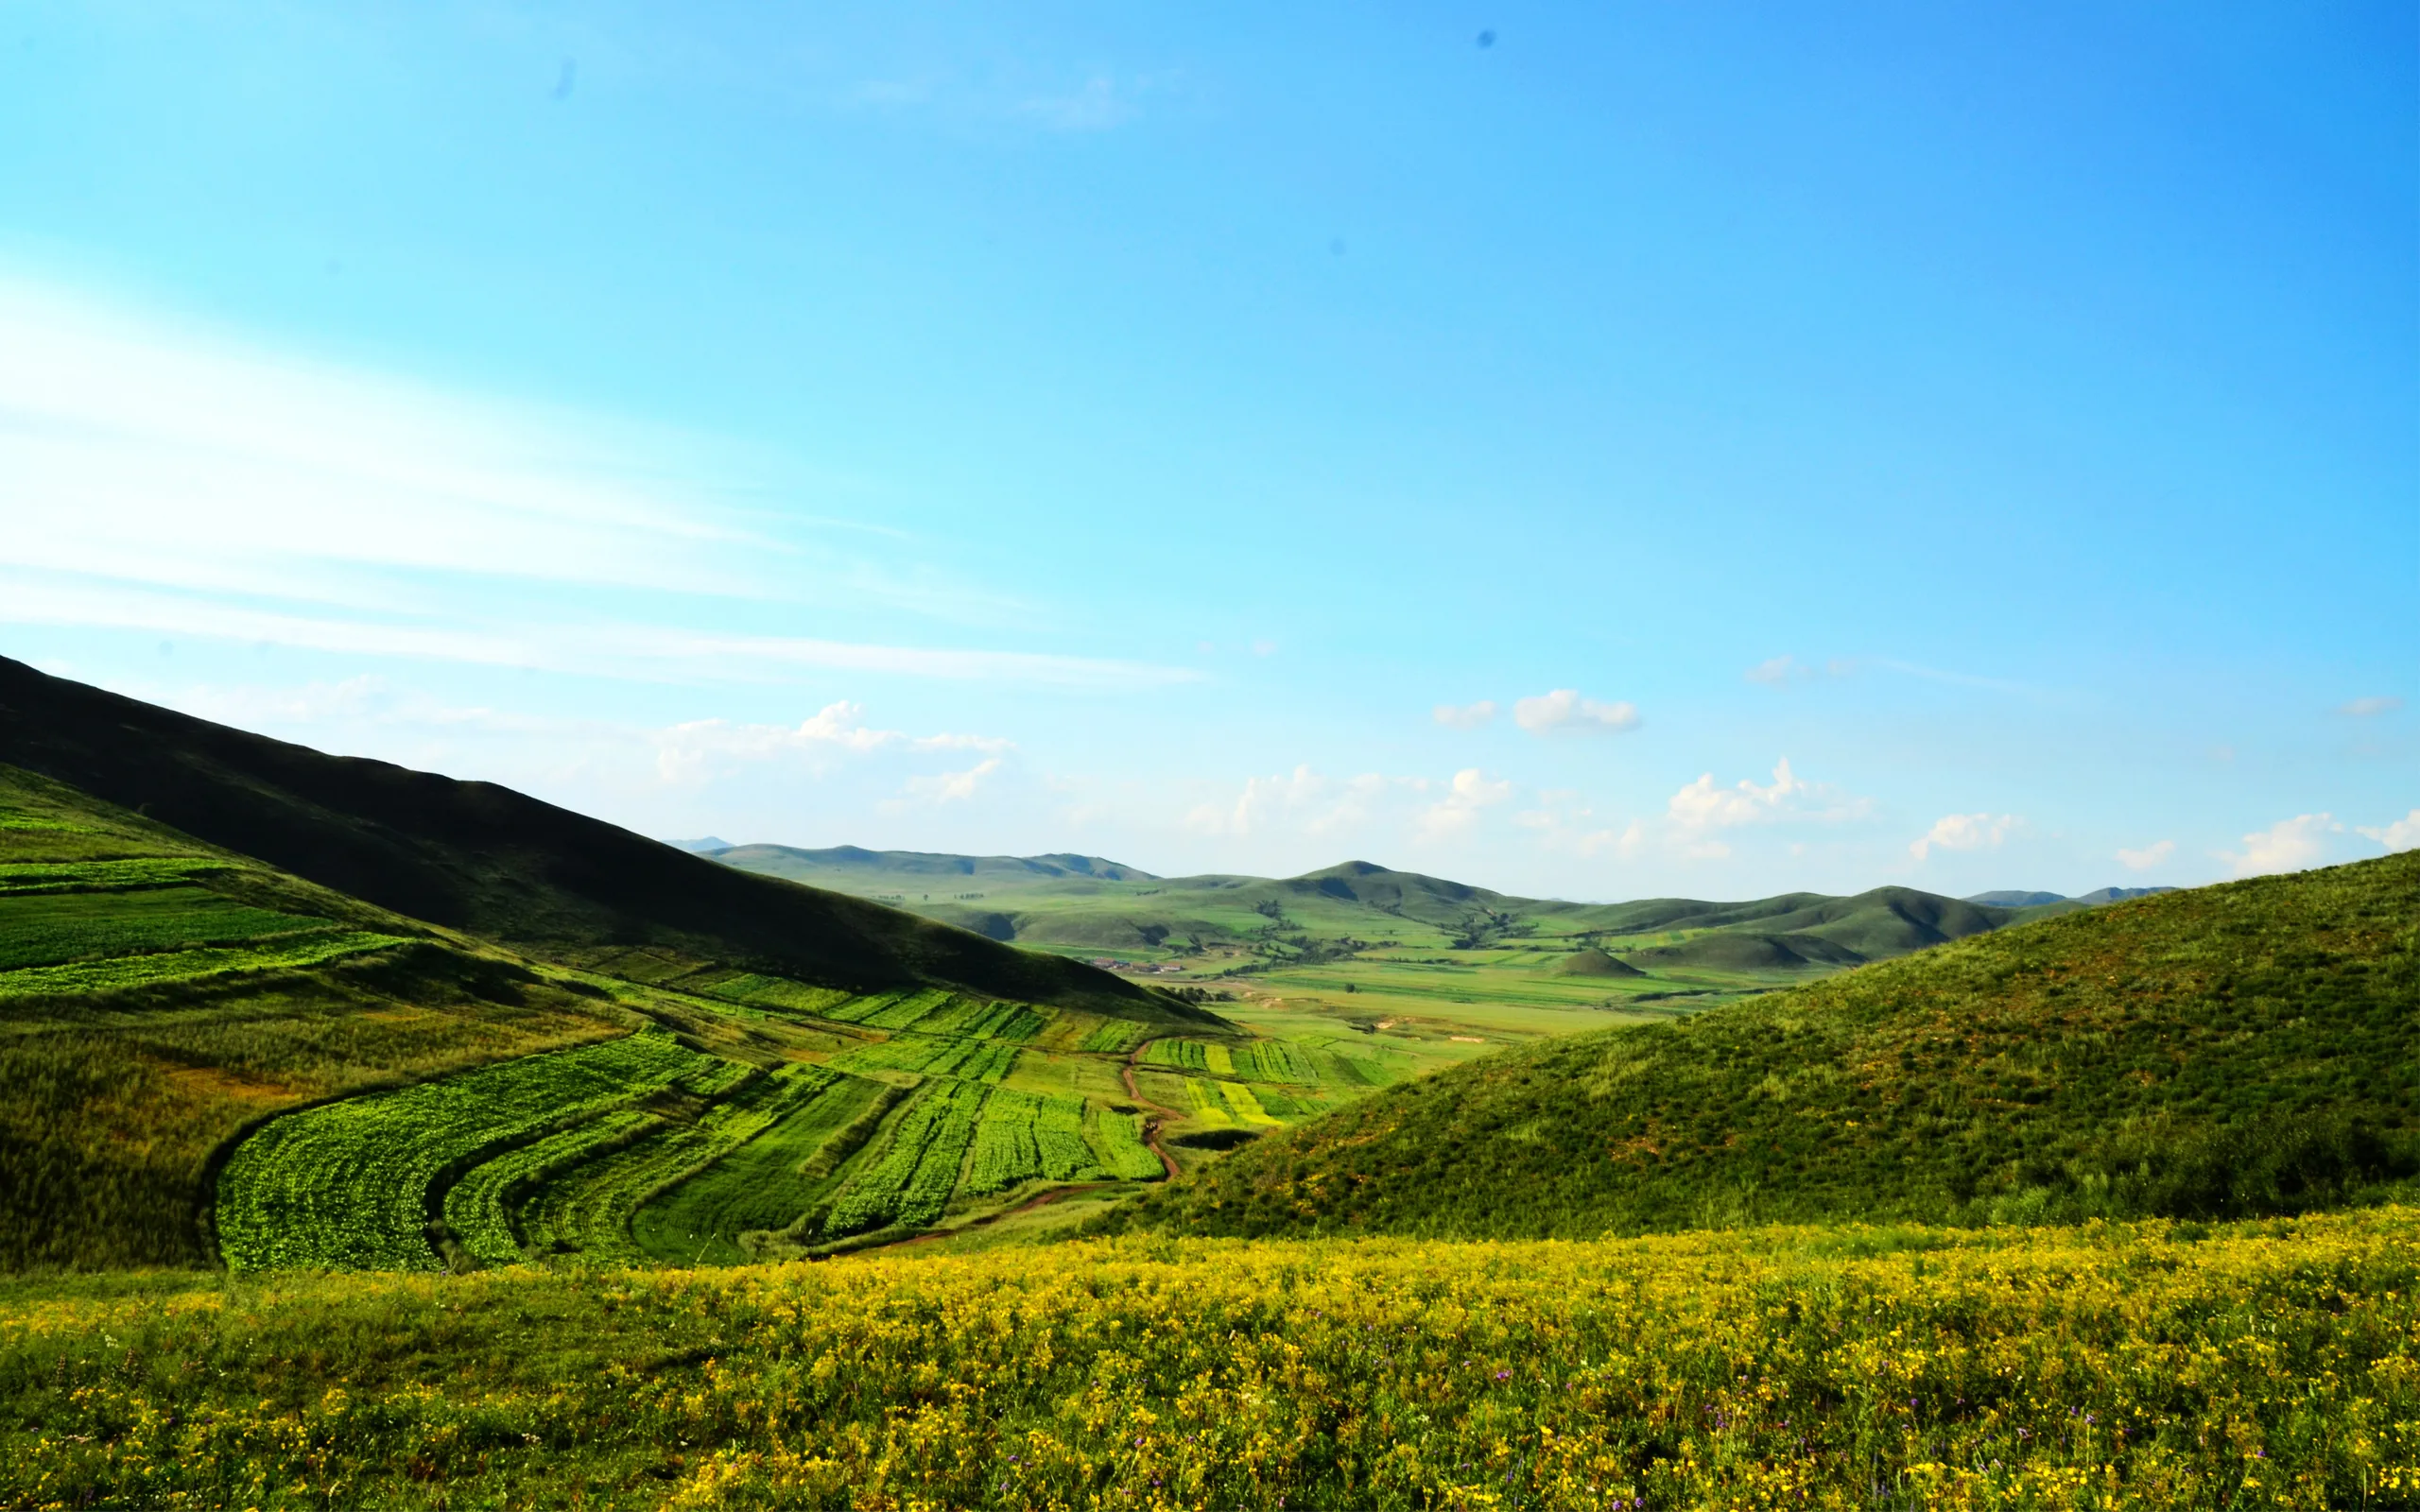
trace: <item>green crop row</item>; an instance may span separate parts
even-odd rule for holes
[[[841,989],[814,987],[779,976],[743,972],[717,979],[702,979],[693,988],[684,983],[683,988],[757,1007],[832,1018],[834,1008],[853,1001],[853,994]]]
[[[656,1128],[662,1121],[650,1112],[628,1108],[607,1113],[505,1153],[477,1166],[447,1191],[443,1199],[444,1217],[465,1252],[489,1264],[513,1263],[525,1257],[510,1218],[525,1194],[609,1149],[622,1146]]]
[[[340,957],[411,943],[402,937],[367,932],[334,931],[285,936],[252,948],[205,948],[0,972],[0,998],[78,995],[224,974],[316,966]]]
[[[1143,1052],[1142,1063],[1150,1066],[1202,1072],[1210,1070],[1207,1055],[1208,1047],[1199,1041],[1172,1039],[1159,1039],[1151,1041]]]
[[[811,1099],[742,1145],[641,1206],[631,1221],[631,1236],[637,1248],[653,1259],[683,1263],[735,1263],[750,1258],[740,1242],[749,1233],[787,1228],[812,1207],[833,1172],[879,1126],[881,1116],[903,1092],[890,1085],[847,1076],[832,1076]]]
[[[0,897],[0,971],[71,962],[91,957],[126,955],[220,944],[330,927],[328,919],[249,907],[197,887],[170,887],[129,893],[46,893]]]
[[[1083,1132],[1101,1163],[1113,1176],[1129,1180],[1150,1180],[1162,1177],[1166,1167],[1143,1140],[1144,1117],[1098,1108],[1086,1108]]]
[[[1236,1061],[1236,1074],[1248,1080],[1300,1085],[1316,1085],[1320,1079],[1309,1057],[1288,1041],[1278,1040],[1254,1040]]]
[[[111,890],[177,884],[206,873],[233,869],[228,862],[190,858],[145,858],[72,862],[27,862],[0,864],[0,894]]]
[[[931,988],[906,995],[856,1021],[869,1027],[892,1030],[906,1029],[928,1015],[934,1014],[956,1002],[953,994],[944,989]]]
[[[907,995],[896,993],[880,993],[851,998],[830,1004],[818,1010],[822,1017],[848,1023],[863,1023],[874,1015],[897,1005]]]
[[[919,1033],[1020,1041],[1033,1039],[1048,1022],[1044,1014],[1023,1004],[959,998],[918,1021],[914,1026]]]
[[[898,1117],[887,1145],[840,1190],[821,1227],[825,1238],[838,1238],[892,1226],[928,1226],[942,1212],[954,1188],[988,1090],[974,1083],[940,1081],[929,1083]]]
[[[861,1046],[832,1061],[834,1069],[848,1073],[892,1071],[970,1080],[998,1081],[1006,1075],[1018,1051],[1014,1043],[993,1040],[941,1039],[908,1035],[884,1042]]]
[[[1131,1021],[1108,1020],[1096,1026],[1079,1044],[1078,1049],[1083,1052],[1109,1054],[1124,1054],[1148,1031],[1145,1025]]]
[[[499,1147],[631,1104],[697,1068],[705,1057],[660,1031],[649,1030],[622,1039],[522,1058],[388,1092],[348,1099],[272,1120],[239,1145],[218,1180],[216,1218],[221,1253],[232,1270],[286,1267],[433,1269],[439,1264],[425,1233],[432,1193],[446,1177]]]
[[[1002,1089],[986,1104],[977,1129],[964,1190],[971,1194],[987,1194],[1036,1178],[1063,1181],[1098,1177],[1102,1174],[1097,1157],[1083,1136],[1084,1104],[1080,1100]]]
[[[519,1231],[529,1253],[577,1252],[593,1259],[637,1261],[647,1257],[632,1238],[632,1216],[650,1201],[701,1173],[813,1101],[838,1078],[821,1069],[797,1064],[752,1081],[733,1096],[711,1107],[692,1123],[663,1122],[646,1135],[564,1171],[531,1194],[519,1208]]]

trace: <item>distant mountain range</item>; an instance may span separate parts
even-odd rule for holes
[[[1754,972],[1829,970],[1889,957],[2118,897],[2117,888],[2080,901],[2048,893],[1991,894],[1964,901],[1892,885],[1846,898],[1802,892],[1736,903],[1665,898],[1605,905],[1524,898],[1357,860],[1285,880],[1222,874],[1167,878],[1098,856],[1066,853],[1013,857],[838,848],[811,850],[759,844],[707,850],[725,865],[879,900],[1004,941],[1063,950],[1130,952],[1235,945],[1276,933],[1429,949],[1549,948],[1591,953],[1567,969],[1582,975],[1691,968]]]
[[[2035,907],[2063,902],[2072,902],[2094,906],[2180,890],[2170,886],[2158,886],[2133,888],[2108,886],[2073,898],[2050,892],[2013,890],[1992,891],[1970,896],[1964,902],[1990,906],[2015,907]]]

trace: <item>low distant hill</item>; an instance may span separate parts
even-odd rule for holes
[[[1254,1144],[1145,1200],[1129,1221],[1175,1232],[1219,1234],[1397,1233],[1437,1237],[1573,1237],[1763,1221],[2032,1222],[2152,1213],[2189,1217],[2290,1212],[2420,1190],[2420,851],[2336,868],[2201,888],[2066,913],[1660,1025],[1590,1033],[1498,1054],[1406,1084]]]
[[[718,859],[741,868],[812,883],[838,873],[889,885],[931,884],[951,879],[1086,879],[1104,882],[1156,881],[1152,874],[1099,857],[1063,853],[1029,857],[978,856],[896,850],[876,851],[850,846],[813,850],[758,843],[735,847],[717,842]]]
[[[542,957],[594,967],[638,949],[767,971],[825,986],[866,991],[929,984],[1128,1017],[1207,1019],[1201,1011],[1064,957],[1027,951],[853,896],[750,874],[491,783],[462,782],[368,760],[337,757],[184,715],[0,660],[0,762],[42,774],[198,837],[398,914],[481,936]]]
[[[1969,896],[1966,902],[2000,907],[2036,908],[2064,903],[2095,906],[2178,890],[2169,886],[2130,888],[2110,886],[2072,898],[2051,892],[2013,890],[1995,891]]]
[[[715,853],[726,865],[877,898],[994,938],[1049,948],[1133,952],[1175,942],[1236,943],[1275,931],[1334,940],[1417,941],[1472,950],[1550,939],[1600,955],[1625,975],[1658,967],[1753,973],[1826,971],[1901,954],[2034,917],[2026,909],[1962,902],[1902,887],[1883,887],[1848,898],[1801,892],[1739,903],[1663,898],[1609,905],[1530,899],[1357,860],[1286,879],[1220,875],[1167,878],[1089,855],[983,857],[838,848],[816,850],[749,844]]]

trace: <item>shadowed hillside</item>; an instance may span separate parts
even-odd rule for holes
[[[654,950],[784,973],[821,985],[872,991],[926,983],[1116,1015],[1210,1021],[1207,1014],[1073,961],[1022,951],[876,903],[735,869],[504,788],[323,753],[182,715],[0,660],[0,762],[39,772],[203,839],[404,915],[488,936],[545,957],[595,966],[631,950]]]
[[[1492,1057],[1393,1089],[1253,1145],[1144,1201],[1127,1221],[1174,1231],[1219,1234],[1378,1232],[1448,1236],[1581,1236],[1768,1220],[2038,1221],[2135,1214],[2208,1217],[2297,1211],[2412,1191],[2420,1149],[2420,852],[2357,865],[2147,898],[1969,939],[1670,1024],[1584,1034]]]

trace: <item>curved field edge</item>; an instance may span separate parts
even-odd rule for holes
[[[327,1104],[271,1121],[238,1146],[218,1177],[216,1224],[222,1258],[233,1271],[290,1267],[432,1269],[442,1263],[429,1231],[442,1183],[512,1143],[629,1104],[711,1061],[663,1032],[651,1030],[584,1046],[510,1060],[407,1088]]]
[[[14,1504],[533,1504],[578,1494],[587,1506],[1180,1505],[1600,1508],[1609,1505],[2394,1507],[2420,1496],[2420,1211],[2395,1209],[2212,1228],[2154,1222],[2053,1229],[1774,1228],[1575,1244],[1125,1240],[941,1257],[898,1253],[715,1272],[498,1272],[464,1277],[299,1277],[233,1287],[169,1276],[0,1287],[0,1501]]]

